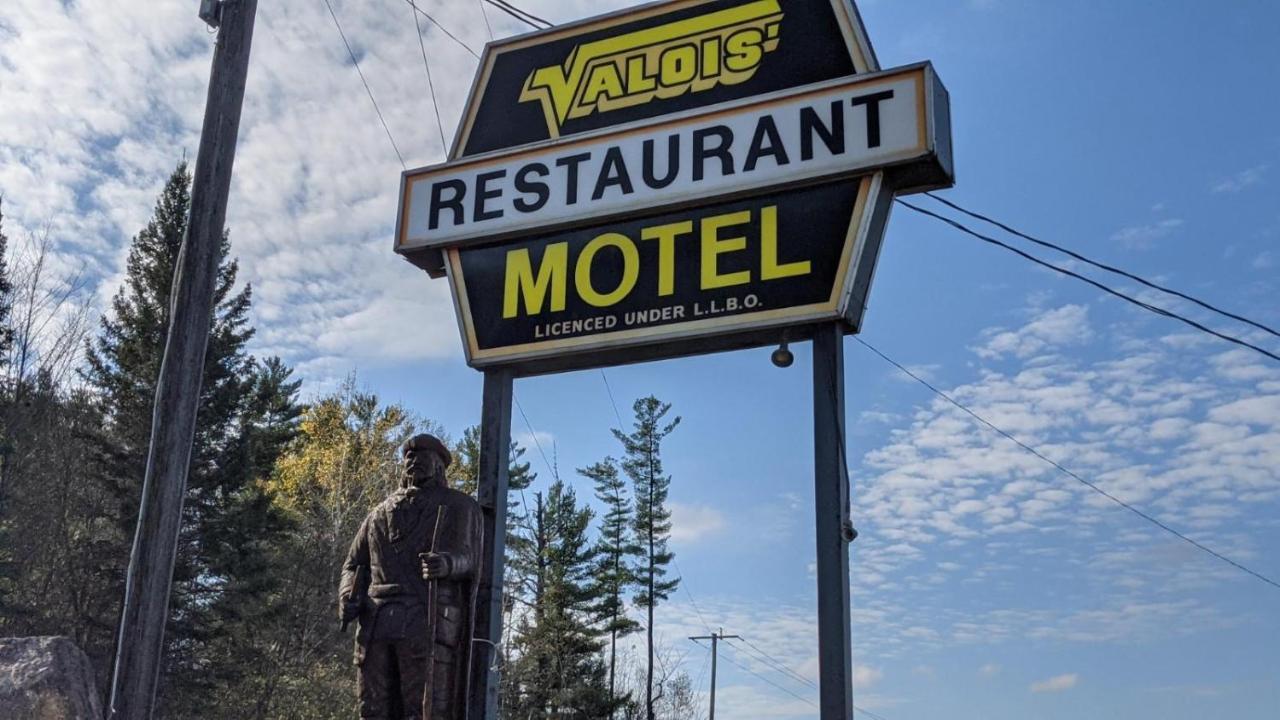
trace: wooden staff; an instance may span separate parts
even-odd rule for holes
[[[436,636],[438,621],[437,590],[438,582],[434,577],[428,581],[428,639],[430,646],[428,657],[427,680],[424,684],[423,710],[422,714],[423,720],[432,720],[432,697],[434,693]],[[433,536],[428,556],[435,554],[438,538],[447,507],[443,504],[438,506],[436,523],[433,529]]]

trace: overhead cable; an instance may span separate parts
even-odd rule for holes
[[[413,15],[416,29],[429,87],[430,95],[437,122],[441,143],[442,151],[447,155],[449,151],[448,146],[443,129],[443,125],[436,95],[429,62],[425,48],[425,44],[419,19],[415,0],[410,0],[410,4],[414,11]]]
[[[1134,506],[1124,501],[1045,455],[994,424],[883,353],[860,337],[853,338],[876,355],[937,395],[990,429],[1069,477],[1084,485],[1094,492],[1171,535],[1207,554],[1280,590],[1280,583],[1248,567],[1193,539]]]
[[[391,144],[403,168],[407,167],[389,128],[366,79],[361,69],[354,53],[329,0],[324,0],[333,21],[364,87]]]
[[[918,213],[935,218],[967,234],[986,242],[1003,248],[1050,270],[1078,279],[1107,293],[1161,316],[1177,320],[1196,329],[1236,345],[1253,350],[1280,363],[1280,356],[1249,342],[1215,330],[1179,314],[1155,305],[1150,304],[1119,291],[1088,277],[1046,261],[1004,242],[978,232],[953,219],[920,207],[899,199],[897,203]]]
[[[514,18],[537,29],[543,29],[553,26],[551,23],[502,0],[484,0],[505,13]]]
[[[988,223],[1009,233],[1044,247],[1055,250],[1094,267],[1122,276],[1145,286],[1180,298],[1223,316],[1249,325],[1280,338],[1280,332],[1266,325],[1243,316],[1222,309],[1188,294],[1148,280],[1135,274],[1107,264],[1096,261],[1060,245],[1034,237],[999,221],[977,212],[969,210],[931,192],[926,192],[928,197],[972,218]]]
[[[479,54],[445,27],[433,17],[421,8],[417,6],[413,0],[404,0],[413,7],[414,11],[426,18],[447,36],[464,49],[474,57],[479,59]]]

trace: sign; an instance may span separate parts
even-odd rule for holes
[[[847,0],[680,0],[643,6],[489,44],[487,48],[451,155],[453,159],[539,142],[873,71],[879,69],[856,12]]]
[[[878,194],[878,175],[854,179],[566,231],[536,235],[509,243],[449,249],[448,255],[470,359],[476,366],[542,357],[571,350],[626,347],[650,342],[746,328],[774,327],[843,315],[857,259],[873,234],[865,204]]]
[[[949,187],[953,181],[948,94],[929,62],[881,71],[852,3],[847,0],[671,0],[488,44],[448,163],[403,172],[394,250],[435,276],[448,275],[469,364],[475,367],[510,366],[523,373],[556,371],[773,343],[835,320],[853,332],[859,329],[892,200],[897,194]]]
[[[946,122],[941,88],[928,64],[903,70],[826,83],[705,110],[673,120],[642,124],[506,153],[499,153],[406,173],[399,250],[451,246],[479,238],[489,241],[516,233],[623,215],[657,207],[835,178],[899,164],[917,164],[941,183],[949,176],[948,157],[939,151],[938,128]]]

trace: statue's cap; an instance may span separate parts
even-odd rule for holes
[[[429,450],[435,452],[443,459],[445,466],[451,465],[452,459],[451,453],[442,441],[434,435],[424,433],[416,435],[405,442],[401,450],[402,455],[406,454],[411,450]]]

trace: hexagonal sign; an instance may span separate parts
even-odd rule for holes
[[[774,343],[783,335],[799,340],[813,324],[838,320],[857,331],[894,194],[946,187],[953,183],[948,96],[928,62],[881,72],[853,5],[845,0],[672,0],[492,43],[487,47],[448,163],[403,173],[395,250],[433,275],[449,275],[469,364],[475,366],[510,365],[527,374]]]

